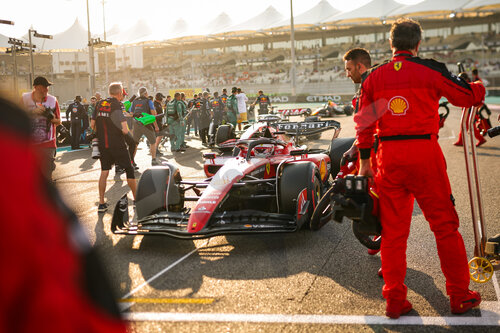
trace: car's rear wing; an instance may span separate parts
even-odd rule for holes
[[[336,133],[334,137],[338,136],[339,131],[340,133],[341,126],[339,122],[334,120],[325,120],[327,121],[299,122],[279,122],[271,124],[271,126],[275,127],[279,132],[283,132],[289,135],[294,136],[306,136],[322,132],[330,129],[334,129]]]

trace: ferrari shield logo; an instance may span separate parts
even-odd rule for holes
[[[270,164],[268,163],[265,168],[266,168],[266,174],[269,175],[270,173]]]
[[[402,66],[402,62],[395,62],[394,64],[394,68],[397,72],[398,71],[400,70]]]

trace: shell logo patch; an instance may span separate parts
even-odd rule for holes
[[[397,72],[398,71],[400,70],[402,66],[402,62],[395,62],[394,64],[394,68]]]
[[[398,116],[405,115],[409,107],[409,103],[408,102],[404,97],[400,96],[396,96],[392,98],[391,98],[388,104],[388,108],[391,110],[392,114]]]

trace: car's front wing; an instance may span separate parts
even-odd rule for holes
[[[166,235],[174,238],[187,239],[198,239],[211,237],[219,235],[254,233],[262,233],[293,232],[297,230],[297,223],[295,217],[287,214],[269,213],[256,210],[250,210],[213,213],[207,225],[197,233],[190,233],[187,229],[189,217],[189,213],[179,212],[161,212],[144,218],[138,221],[130,221],[128,203],[128,199],[125,194],[118,202],[114,209],[111,228],[113,233],[117,234],[140,235]]]

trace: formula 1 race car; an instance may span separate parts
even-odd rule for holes
[[[279,137],[289,132],[305,131],[310,130],[307,123],[287,124],[287,128],[280,127],[272,134],[268,128],[262,137],[237,140],[233,146],[233,156],[225,156],[217,157],[215,153],[205,154],[206,162],[205,173],[208,178],[195,181],[186,181],[182,179],[180,171],[174,164],[168,164],[148,169],[144,172],[138,183],[136,199],[136,217],[130,221],[127,195],[123,196],[116,205],[114,210],[111,229],[115,234],[145,235],[162,234],[177,238],[190,239],[204,238],[222,234],[251,233],[292,232],[308,226],[310,219],[319,199],[331,185],[329,179],[331,173],[337,173],[339,168],[331,167],[338,165],[343,154],[353,143],[354,139],[337,139],[341,124],[330,120],[323,125],[313,124],[324,129],[331,128],[335,130],[329,149],[309,149],[303,146],[298,148],[292,141],[285,142]]]
[[[354,110],[352,106],[348,104],[346,105],[339,103],[338,104],[332,101],[328,101],[327,103],[311,112],[306,115],[309,116],[318,116],[331,117],[337,115],[344,115],[349,116],[353,114]]]

